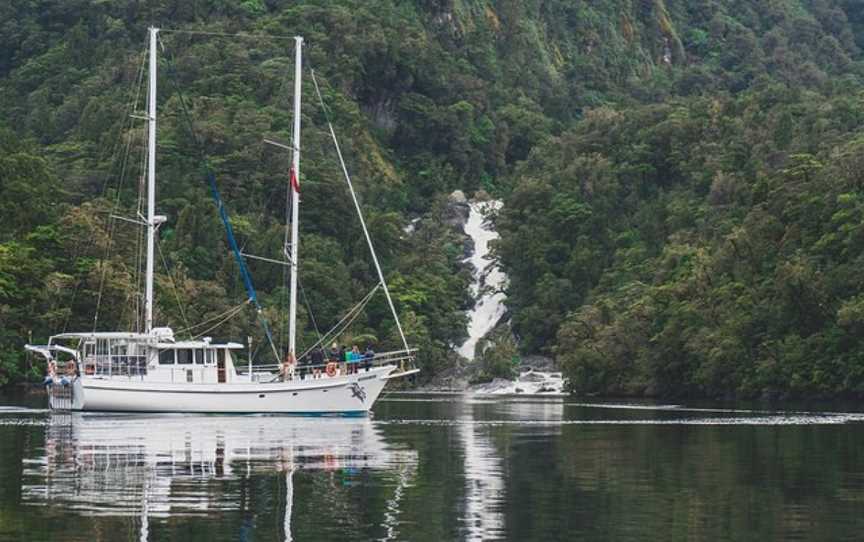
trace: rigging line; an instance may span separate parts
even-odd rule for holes
[[[301,282],[298,279],[298,286],[311,321],[318,337],[321,340],[322,336],[307,296],[306,291]],[[293,263],[292,255],[286,251],[284,255],[288,261],[283,262],[273,259],[250,255],[243,253],[244,257],[281,265],[286,269],[292,265]],[[285,273],[283,270],[283,281]],[[284,337],[280,337],[281,341]]]
[[[369,302],[380,287],[380,282],[358,303],[351,308],[324,336],[304,353],[302,357],[306,355],[314,349],[324,343],[331,337],[337,336],[353,322],[362,310]],[[350,317],[351,319],[346,325],[341,325]]]
[[[360,315],[365,307],[371,300],[371,296],[361,303],[354,307],[356,309],[350,319],[335,333],[333,333],[334,338],[346,330]],[[305,357],[310,352],[325,342],[323,338],[316,343],[304,352],[298,359]]]
[[[259,260],[270,263],[281,265],[286,268],[290,267],[292,265],[293,261],[290,254],[286,253],[284,254],[287,259],[285,262],[273,259],[248,254],[244,252],[243,256],[248,259]],[[317,335],[321,337],[320,329],[319,328],[307,296],[306,291],[302,284],[298,281],[299,290],[303,298],[312,323]],[[283,280],[284,278],[284,271],[283,273]]]
[[[240,304],[230,308],[223,312],[196,324],[190,326],[190,327],[179,330],[181,332],[189,331],[207,324],[235,311],[239,311],[240,310],[250,303],[248,299]]]
[[[285,187],[286,192],[285,199],[285,228],[283,242],[283,252],[285,256],[290,258],[288,251],[290,235],[288,224],[291,219],[291,203],[290,198],[293,190],[289,182]],[[290,69],[284,69],[277,95],[274,103],[281,103],[286,102],[290,103],[289,98],[289,92],[293,92],[295,86],[290,83],[294,80],[289,78],[291,71]],[[282,281],[281,285],[285,293],[279,301],[282,314],[288,314],[290,307],[290,271],[289,267],[282,268]],[[285,318],[279,327],[280,339],[280,344],[286,345],[286,338],[289,334],[290,318]],[[293,117],[291,124],[292,139],[293,141]]]
[[[256,358],[259,351],[262,343],[259,341],[256,345],[254,350],[249,351],[250,356],[250,360],[252,360],[254,367],[254,359]]]
[[[124,111],[125,117],[122,126],[125,128],[127,121],[130,129],[134,124],[135,119],[130,116],[136,109],[137,101],[140,97],[140,89],[143,85],[142,84],[144,76],[147,57],[146,48],[141,52],[141,61],[136,78],[134,97],[130,97],[130,101]],[[107,174],[105,180],[102,186],[102,194],[106,193],[111,177]],[[123,138],[119,138],[114,149],[119,148]],[[127,148],[131,146],[131,141],[127,137],[126,142]]]
[[[77,296],[84,281],[80,279],[75,282],[75,286],[72,293],[72,297],[69,304],[70,310],[64,321],[62,331],[66,333],[74,311],[71,309],[74,307]],[[86,241],[79,239],[74,248],[72,261],[76,263],[82,251],[84,246],[88,246],[92,244],[95,237],[95,231],[91,233]],[[140,86],[140,82],[143,77],[143,68],[146,58],[146,54],[142,54],[142,62],[136,82],[136,89]],[[106,175],[106,179],[101,192],[103,195],[107,188],[107,184],[110,177]],[[103,154],[100,155],[100,159],[105,156],[107,149],[103,147]],[[118,148],[120,144],[119,140],[113,149]],[[59,298],[54,307],[55,309],[59,304]],[[130,128],[132,124],[130,120]]]
[[[172,288],[183,322],[188,328],[189,322],[187,318],[180,298],[178,289],[172,273],[168,266],[161,247],[161,243],[157,236],[154,236],[156,247],[163,265],[169,278]]]
[[[239,314],[245,307],[247,303],[244,303],[234,309],[231,313],[226,315],[224,319],[223,319],[212,326],[191,336],[195,339],[199,338],[216,329]]]
[[[312,323],[320,342],[323,338],[319,328],[304,288],[300,282],[298,281],[299,290],[303,299]]]
[[[283,240],[283,253],[289,262],[289,266],[285,266],[282,271],[281,285],[286,295],[290,290],[290,267],[293,251],[289,254],[290,224],[293,219],[291,215],[291,199],[293,191],[290,184],[286,185],[285,206],[285,226]],[[284,100],[288,101],[290,91],[295,87],[289,84],[291,71],[286,69],[283,74],[274,103],[280,103]],[[286,339],[290,325],[289,319],[285,319],[278,327],[279,337],[279,343],[285,348]],[[302,285],[298,280],[298,284],[301,293],[304,297],[304,302],[317,335],[320,337],[320,332]],[[280,296],[277,303],[283,314],[287,314],[289,310],[289,295]],[[292,124],[291,140],[293,141],[293,121]]]
[[[406,350],[410,349],[394,305],[368,231],[363,214],[342,154],[329,114],[318,85],[314,70],[310,67],[312,80],[328,125],[329,131],[333,141],[341,167],[360,221],[380,282],[404,346]]]
[[[146,277],[145,264],[146,260],[147,228],[139,228],[137,240],[137,255],[136,308],[136,330],[140,331],[145,328],[146,312],[145,306]],[[142,123],[141,130],[142,143],[140,147],[140,156],[138,186],[138,198],[136,204],[136,216],[143,221],[147,221],[144,217],[144,211],[147,189],[148,150],[143,141],[147,141],[148,123]],[[144,59],[149,58],[145,48]],[[138,110],[136,101],[136,111]]]
[[[284,211],[285,223],[283,242],[283,254],[290,260],[288,249],[290,245],[290,222],[294,219],[291,215],[291,199],[293,191],[290,182],[285,187],[285,207]],[[292,70],[284,69],[276,97],[272,102],[276,104],[289,102],[295,88],[291,74]],[[282,271],[282,286],[286,295],[280,296],[279,305],[284,315],[290,311],[290,267],[285,267]],[[284,345],[290,330],[290,318],[285,318],[279,327],[280,343]],[[290,135],[293,149],[293,130],[294,124],[292,116],[290,125],[292,130]],[[291,249],[293,255],[293,246]]]
[[[349,309],[339,322],[338,322],[323,336],[326,338],[337,335],[348,326],[341,325],[356,312],[359,312],[371,299],[374,294],[381,285],[376,285],[361,301]]]
[[[142,319],[143,313],[142,306],[144,273],[142,273],[144,262],[145,240],[147,233],[145,228],[138,228],[136,238],[136,252],[135,283],[136,287],[135,308],[135,329],[140,332],[142,328]],[[138,187],[138,196],[136,204],[136,212],[138,216],[142,215],[146,182],[146,170],[147,152],[143,145],[141,151]]]
[[[135,286],[134,307],[134,322],[129,326],[133,325],[136,331],[141,331],[141,324],[142,310],[141,306],[142,296],[142,285],[143,275],[142,271],[143,263],[143,249],[144,239],[146,232],[145,228],[138,228],[135,238],[135,264],[133,277],[133,281]],[[138,177],[138,187],[136,203],[136,215],[141,216],[143,201],[145,181],[146,161],[146,150],[142,145],[139,167],[141,173]]]
[[[106,263],[110,255],[116,229],[116,220],[109,216],[108,223],[108,237],[104,252],[98,265],[101,271],[93,322],[93,331],[95,332],[97,327],[108,269]],[[126,138],[119,164],[120,170],[112,209],[115,214],[119,210],[123,185],[131,152],[131,138]],[[140,96],[140,88],[143,77],[143,61],[139,71],[134,97],[127,106],[126,110],[127,114],[134,110],[137,100]],[[103,196],[107,191],[111,176],[107,174],[102,190]],[[135,120],[130,118],[124,122],[123,127],[128,122],[131,130]],[[118,153],[121,146],[119,140],[114,150]]]
[[[256,315],[262,326],[277,363],[281,362],[268,321],[263,314],[263,308],[260,304],[244,259],[236,242],[232,227],[216,184],[214,172],[207,159],[200,141],[194,128],[184,95],[175,81],[175,74],[173,58],[168,55],[168,79],[178,97],[181,108],[182,114],[204,167],[208,183],[221,220],[226,231],[227,238],[242,276],[247,293],[256,308]]]

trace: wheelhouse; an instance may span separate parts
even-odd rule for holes
[[[66,333],[52,336],[46,346],[34,350],[50,360],[57,360],[61,351],[73,356],[81,375],[98,377],[139,377],[158,382],[221,383],[230,381],[235,372],[233,351],[242,349],[243,345],[236,343],[214,343],[208,338],[190,341],[175,341],[171,329],[163,328],[154,334],[97,332],[91,333]]]

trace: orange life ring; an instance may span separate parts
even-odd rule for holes
[[[335,376],[337,371],[337,364],[334,362],[329,362],[326,366],[325,370],[327,375],[331,377]]]

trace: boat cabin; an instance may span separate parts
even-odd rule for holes
[[[56,360],[61,352],[72,353],[82,376],[101,378],[139,378],[150,382],[212,384],[231,382],[236,378],[234,351],[243,349],[243,345],[236,343],[212,343],[210,337],[199,340],[175,341],[169,328],[157,328],[152,334],[100,332],[88,333],[65,333],[51,337],[43,355],[47,354]]]

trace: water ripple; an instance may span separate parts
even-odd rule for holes
[[[736,425],[770,426],[791,425],[833,425],[864,422],[864,414],[854,413],[839,414],[787,415],[735,417],[687,418],[661,419],[634,419],[630,420],[610,419],[543,420],[463,420],[441,419],[396,419],[376,422],[376,424],[407,425],[462,426],[462,425],[495,427],[504,426],[554,426],[577,425]]]

